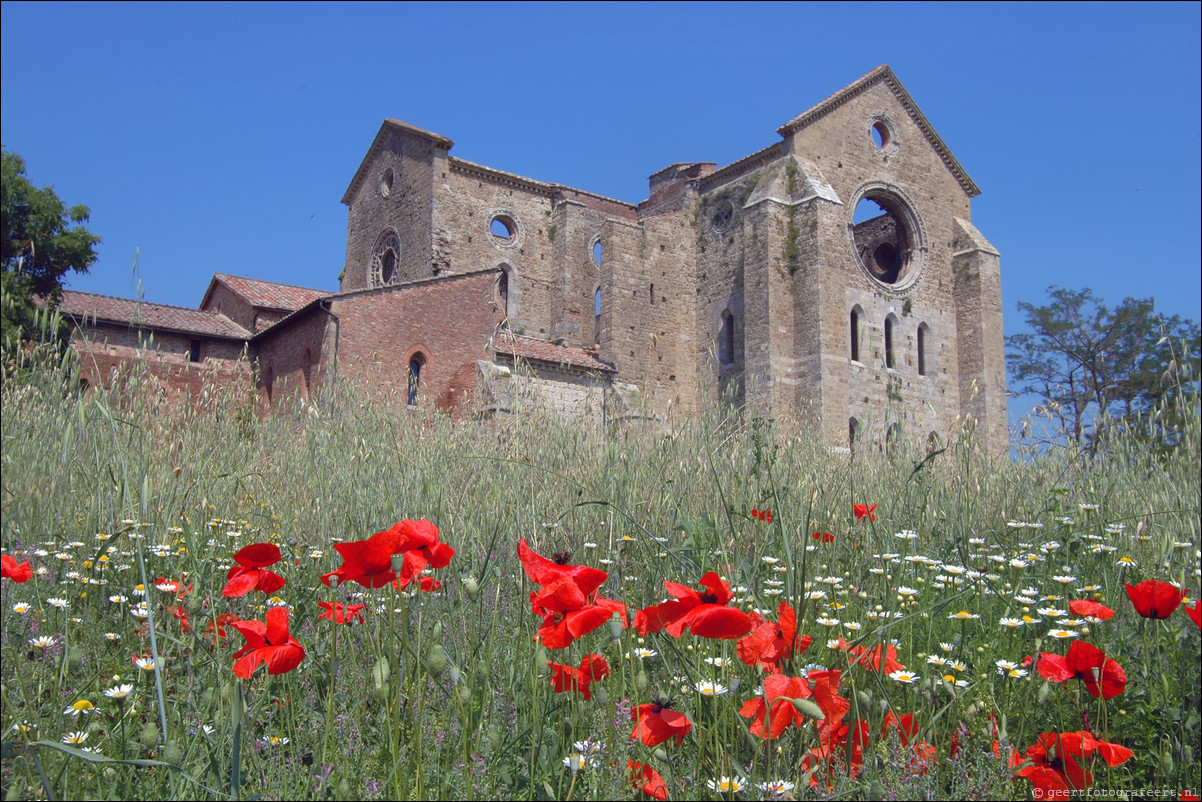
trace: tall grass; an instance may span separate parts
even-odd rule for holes
[[[362,401],[344,388],[270,418],[254,415],[254,400],[213,388],[201,403],[172,409],[132,369],[112,390],[77,391],[73,356],[35,349],[4,365],[2,548],[44,572],[27,584],[2,583],[3,781],[7,798],[631,798],[628,759],[654,766],[676,798],[719,796],[706,782],[723,776],[745,778],[750,796],[769,796],[755,784],[787,780],[797,797],[1027,798],[1031,785],[1010,780],[1009,747],[1022,751],[1046,731],[1090,730],[1136,752],[1122,768],[1094,768],[1096,785],[1114,789],[1199,788],[1199,636],[1184,614],[1148,622],[1134,613],[1122,585],[1149,578],[1175,581],[1196,597],[1199,579],[1199,430],[1196,398],[1178,447],[1160,454],[1137,431],[1117,432],[1093,458],[1062,447],[1023,461],[988,457],[963,438],[937,454],[832,453],[801,425],[714,413],[670,430],[606,430],[535,416],[461,422]],[[665,580],[692,586],[714,569],[740,590],[741,605],[773,619],[780,599],[790,601],[813,644],[790,668],[842,668],[841,694],[873,733],[857,772],[849,762],[818,771],[802,759],[819,744],[814,721],[764,742],[738,713],[764,676],[737,660],[733,642],[639,634],[614,622],[553,653],[532,640],[539,625],[514,547],[522,537],[540,554],[560,552],[610,573],[603,592],[633,610],[663,601]],[[340,565],[335,543],[361,540],[404,519],[430,519],[457,552],[433,593],[323,586],[317,578]],[[994,662],[1065,651],[1039,610],[1095,598],[1119,611],[1113,620],[1070,626],[1124,666],[1130,682],[1124,695],[1101,702],[1077,687],[1046,684],[1031,664],[1024,679],[1000,675]],[[239,681],[230,670],[242,636],[216,637],[223,613],[260,621],[273,603],[291,607],[291,632],[308,654],[297,671]],[[221,596],[234,551],[262,540],[281,546],[286,585],[274,598]],[[631,740],[630,709],[667,696],[695,723],[686,741],[650,748]],[[912,685],[854,666],[827,642],[841,637],[853,645],[895,641],[899,661],[920,676]],[[589,652],[604,655],[614,671],[587,700],[553,690],[547,661],[577,666]],[[939,759],[927,764],[881,728],[889,712],[912,715]],[[366,623],[334,628],[317,602],[366,604]],[[148,619],[131,616],[138,584],[146,593]],[[855,520],[852,504],[877,504],[876,520]],[[721,682],[728,692],[707,697],[694,688],[701,681]],[[159,577],[193,588],[186,595],[154,588]],[[62,712],[85,698],[98,710],[75,717]],[[143,653],[157,659],[157,669],[143,672],[130,661]],[[103,692],[126,682],[136,689],[120,702]],[[1024,626],[1005,630],[998,620],[1027,616]],[[949,619],[961,609],[980,619]],[[749,513],[771,509],[771,523]]]

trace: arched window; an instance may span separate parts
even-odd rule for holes
[[[848,445],[850,450],[854,451],[860,436],[860,422],[854,417],[850,417],[848,427]]]
[[[886,454],[892,457],[896,456],[898,451],[898,447],[900,443],[900,429],[898,424],[894,423],[889,426],[886,433],[885,446]]]
[[[510,279],[508,267],[502,267],[502,271],[497,281],[497,302],[507,322],[510,315]]]
[[[924,376],[928,374],[928,362],[926,350],[929,328],[924,322],[918,326],[916,342],[918,374]]]
[[[852,361],[860,362],[860,326],[859,322],[860,308],[857,306],[852,308],[850,315],[850,357]]]
[[[724,368],[735,365],[735,330],[733,313],[728,309],[721,314],[718,336],[718,354],[720,366]]]
[[[421,371],[425,363],[425,359],[423,355],[419,353],[414,355],[409,362],[408,371],[407,402],[410,406],[417,405]]]
[[[896,366],[894,348],[894,339],[893,335],[894,323],[893,315],[889,315],[885,320],[884,325],[884,337],[885,361],[887,369],[894,369]]]
[[[595,290],[594,301],[594,340],[595,344],[599,344],[601,333],[601,301],[602,295],[600,286]]]
[[[392,284],[398,277],[400,246],[399,236],[392,230],[385,230],[378,239],[372,253],[370,268],[370,283],[372,287],[386,286]]]

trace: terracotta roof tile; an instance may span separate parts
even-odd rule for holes
[[[249,278],[218,273],[214,275],[213,281],[221,281],[247,300],[252,306],[295,311],[317,299],[332,294],[326,291],[306,288]]]
[[[93,318],[103,321],[236,339],[248,339],[252,334],[223,315],[214,312],[157,304],[76,291],[64,291],[62,300],[58,308],[62,313],[76,319]]]
[[[599,359],[595,353],[584,349],[560,345],[526,336],[499,332],[494,338],[493,347],[497,353],[508,354],[518,358],[569,366],[581,369],[611,373],[615,372],[615,368]]]

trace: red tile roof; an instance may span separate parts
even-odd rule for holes
[[[595,353],[584,349],[554,344],[550,342],[521,335],[514,335],[507,332],[500,332],[494,337],[493,348],[497,353],[508,354],[518,358],[569,366],[581,369],[611,373],[616,372],[612,366],[600,360]]]
[[[295,311],[302,308],[317,299],[332,294],[331,292],[219,273],[214,275],[212,282],[221,281],[256,307]]]
[[[161,329],[238,339],[248,339],[252,334],[223,315],[214,312],[149,303],[128,299],[75,291],[64,291],[62,300],[58,308],[60,312],[81,321],[86,318],[156,329]]]

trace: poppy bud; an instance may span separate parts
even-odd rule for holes
[[[477,682],[482,684],[487,682],[489,677],[489,668],[487,662],[483,657],[477,663],[475,670],[475,678]]]
[[[432,639],[437,642],[441,640],[442,630],[442,626],[440,621],[434,623],[432,631]]]
[[[479,594],[479,587],[477,579],[473,576],[468,576],[463,582],[464,588],[468,596],[471,601],[476,601]]]
[[[143,746],[149,748],[158,744],[159,740],[159,731],[157,725],[152,722],[147,722],[141,729],[138,737]]]
[[[865,797],[867,799],[884,799],[886,793],[883,784],[878,780],[871,782]]]
[[[809,699],[789,698],[795,709],[803,715],[816,720],[825,720],[825,714],[817,704]]]
[[[640,695],[646,695],[649,688],[649,681],[645,672],[640,670],[635,679],[636,689]]]
[[[652,754],[656,759],[664,763],[669,762],[669,757],[666,751],[661,747],[654,749]]]
[[[471,701],[471,691],[465,686],[460,686],[457,691],[460,704],[466,707]]]
[[[871,695],[867,692],[863,690],[857,691],[857,700],[861,706],[868,707],[871,703]]]
[[[177,742],[170,742],[164,748],[162,752],[161,759],[165,762],[170,764],[177,765],[183,760],[183,751]]]
[[[1172,774],[1174,765],[1172,754],[1170,748],[1165,748],[1161,754],[1160,763],[1160,772],[1166,776]]]
[[[609,633],[611,638],[614,642],[620,640],[622,633],[622,627],[621,622],[617,617],[612,617],[608,622]]]
[[[427,656],[427,669],[432,676],[438,677],[447,670],[449,663],[445,650],[440,644],[435,644],[431,648]]]
[[[393,572],[399,574],[401,573],[404,565],[404,553],[399,553],[391,555],[391,567]]]
[[[457,665],[451,665],[448,672],[450,681],[453,686],[458,686],[461,675],[461,672]]]
[[[339,781],[337,788],[339,797],[345,799],[350,799],[351,788],[347,779],[344,778]]]

